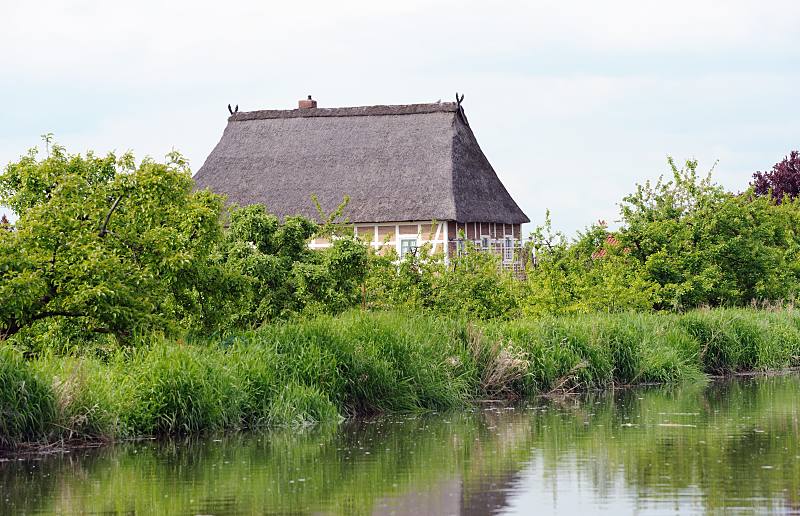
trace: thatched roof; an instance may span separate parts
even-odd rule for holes
[[[310,195],[316,194],[324,210],[333,211],[346,195],[351,198],[345,213],[352,222],[375,222],[429,220],[472,222],[524,223],[529,221],[505,189],[481,150],[459,106],[455,102],[413,105],[254,111],[233,114],[219,142],[195,176],[197,186],[227,195],[229,202],[241,205],[261,203],[278,216],[301,215],[318,218]]]

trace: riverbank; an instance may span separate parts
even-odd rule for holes
[[[483,399],[510,398],[640,383],[669,383],[716,374],[787,368],[800,364],[800,312],[793,310],[718,309],[676,314],[601,314],[483,323],[418,314],[394,313],[357,313],[277,324],[222,338],[169,341],[153,335],[132,350],[98,358],[90,353],[69,357],[50,355],[28,360],[8,346],[0,348],[0,443],[3,447],[63,440],[108,440],[147,435],[188,434],[215,430],[281,426],[303,426],[376,413],[450,409]]]

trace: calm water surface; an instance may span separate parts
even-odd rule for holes
[[[585,514],[800,513],[800,456],[798,416],[799,376],[783,376],[668,388],[651,388],[549,401],[540,400],[512,407],[489,406],[464,412],[388,418],[314,430],[211,437],[192,441],[142,442],[48,456],[7,457],[0,464],[0,513],[277,514]]]

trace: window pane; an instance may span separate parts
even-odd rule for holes
[[[415,251],[417,244],[417,239],[401,239],[401,247],[400,252],[401,256],[405,256],[407,253]]]

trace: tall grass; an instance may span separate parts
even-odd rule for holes
[[[46,354],[27,361],[9,347],[0,348],[0,445],[58,439],[110,439],[129,436],[195,433],[208,430],[268,426],[305,426],[344,417],[386,412],[449,409],[478,399],[521,396],[651,382],[675,382],[711,374],[785,368],[800,364],[800,313],[794,310],[719,309],[677,314],[598,314],[486,323],[414,313],[357,313],[282,323],[223,338],[196,339],[188,345],[154,336],[142,340],[136,349],[103,358]]]
[[[118,433],[120,412],[115,405],[116,399],[121,395],[118,370],[96,359],[80,357],[63,357],[55,355],[49,355],[28,363],[35,372],[37,379],[49,387],[48,392],[53,401],[52,419],[49,424],[48,436],[54,434],[66,439],[111,439]]]
[[[54,421],[55,409],[52,392],[48,387],[31,369],[20,354],[9,348],[0,348],[0,446],[8,446],[21,441],[38,441],[44,437],[48,428]]]

